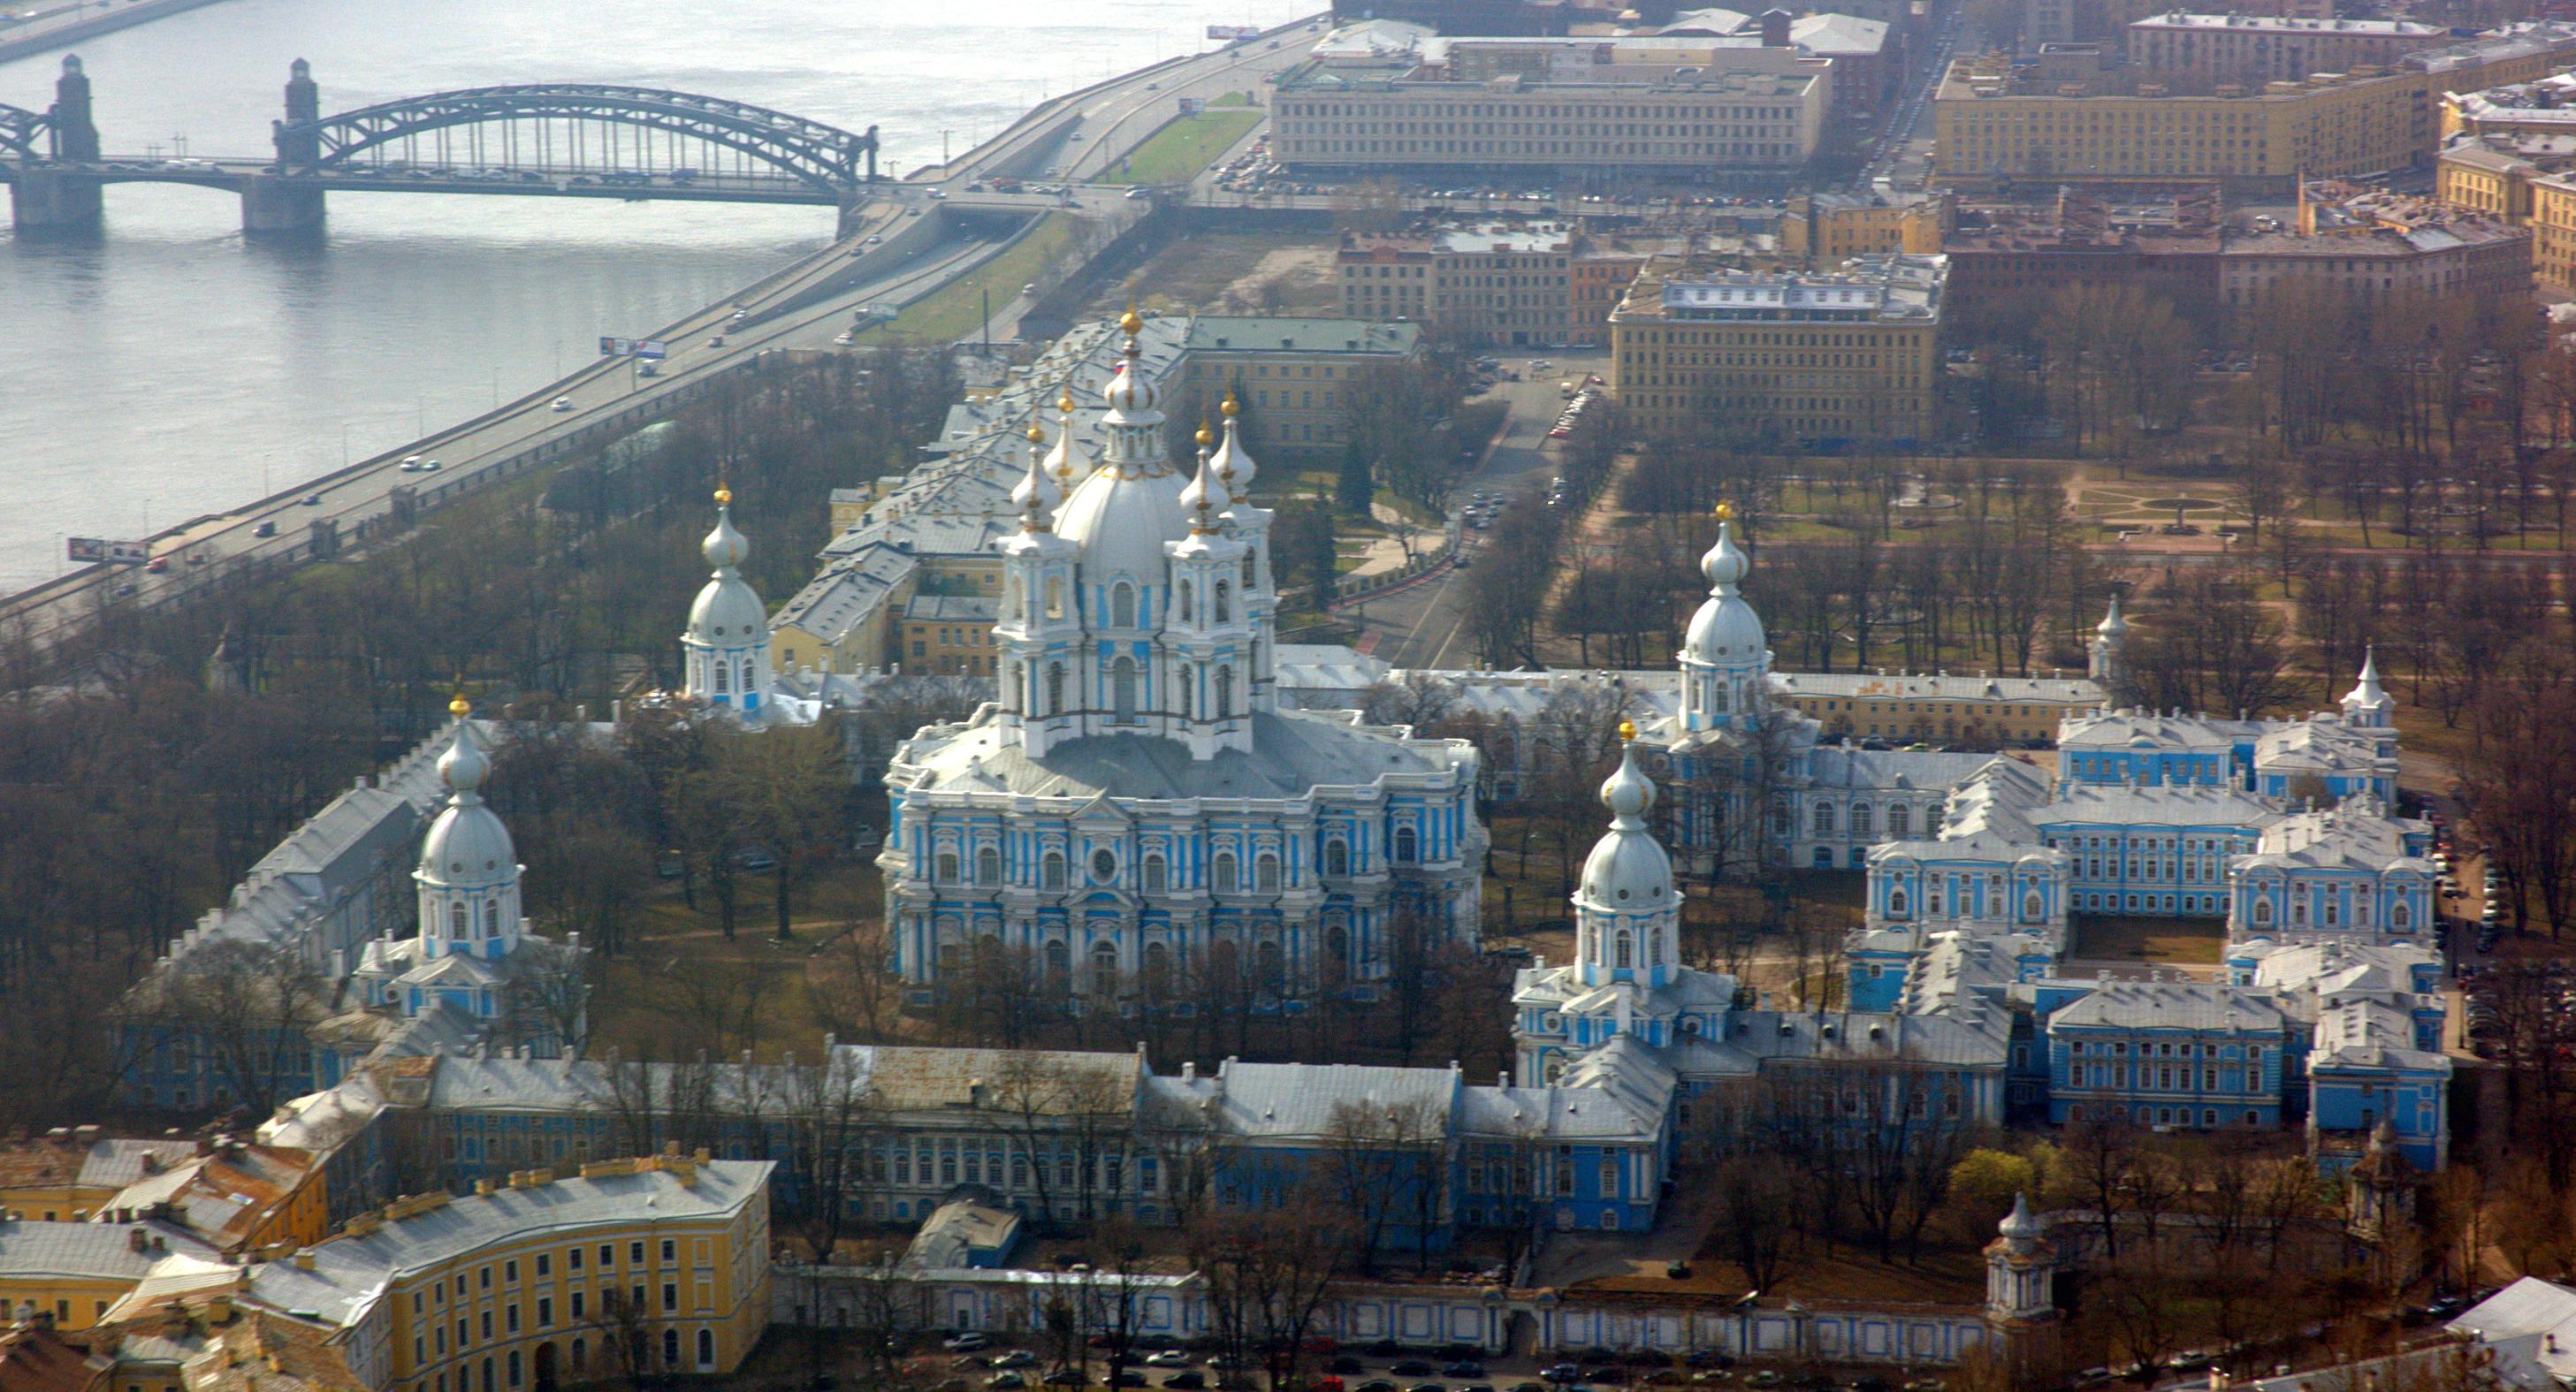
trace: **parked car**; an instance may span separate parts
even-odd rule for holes
[[[1152,1353],[1144,1361],[1147,1366],[1159,1368],[1185,1368],[1191,1366],[1193,1360],[1189,1354],[1176,1350]]]
[[[990,1347],[992,1342],[990,1336],[978,1331],[965,1331],[944,1340],[942,1346],[952,1352],[974,1352]],[[748,851],[737,853],[735,858],[737,865],[741,864],[744,856],[755,853]]]
[[[989,1366],[1001,1370],[1034,1368],[1038,1360],[1034,1354],[1026,1350],[1014,1349],[997,1355],[990,1360]]]
[[[1024,1375],[1016,1371],[1005,1371],[997,1373],[986,1379],[985,1386],[992,1392],[1020,1392],[1028,1387],[1028,1381]]]

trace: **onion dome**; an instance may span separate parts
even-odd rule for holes
[[[1140,368],[1141,350],[1138,340],[1145,322],[1131,305],[1118,324],[1127,337],[1120,368],[1103,389],[1104,403],[1113,414],[1125,416],[1141,416],[1156,410],[1159,391]]]
[[[1257,467],[1252,457],[1239,441],[1238,415],[1241,409],[1233,391],[1229,388],[1220,408],[1223,419],[1223,437],[1213,457],[1217,476],[1233,497],[1246,497],[1257,472]]]
[[[1217,530],[1217,517],[1232,504],[1227,489],[1213,469],[1210,444],[1214,437],[1212,432],[1203,422],[1196,435],[1198,447],[1196,474],[1179,494],[1180,506],[1191,518],[1191,530],[1194,535],[1205,535]]]
[[[2388,698],[2375,665],[2375,644],[2366,646],[2364,663],[2358,677],[2356,686],[2342,700],[2347,705],[2374,706],[2388,704]]]
[[[1046,468],[1052,476],[1060,496],[1069,494],[1088,468],[1075,446],[1075,399],[1069,384],[1061,389],[1056,403],[1060,417],[1058,437],[1046,460]]]
[[[460,695],[449,707],[456,715],[456,738],[437,765],[451,792],[447,806],[440,811],[424,837],[418,865],[419,879],[448,887],[497,881],[515,871],[515,854],[511,839],[499,816],[479,797],[479,790],[490,772],[490,758],[482,751],[467,715],[471,708]]]
[[[2096,627],[2097,635],[2106,638],[2119,638],[2129,634],[2130,627],[2123,614],[2119,595],[2115,592],[2110,598],[2106,615]]]
[[[1028,471],[1010,494],[1014,506],[1021,513],[1023,531],[1042,532],[1050,529],[1053,511],[1063,502],[1063,494],[1047,468],[1043,429],[1033,421],[1025,431],[1028,442]]]
[[[2034,1241],[2045,1235],[2045,1227],[2030,1210],[2025,1193],[2016,1193],[2013,1210],[1999,1223],[1998,1234],[2009,1242],[2022,1243]]]
[[[1582,897],[1600,908],[1636,911],[1662,907],[1672,895],[1672,865],[1668,854],[1643,820],[1656,799],[1653,784],[1636,765],[1633,723],[1623,722],[1620,731],[1623,742],[1621,765],[1601,786],[1600,799],[1613,816],[1610,828],[1585,860],[1580,882]]]
[[[1710,596],[1695,613],[1686,632],[1683,657],[1703,665],[1742,666],[1759,660],[1767,652],[1767,637],[1757,613],[1736,588],[1750,570],[1749,556],[1736,544],[1723,508],[1717,541],[1701,560],[1701,569],[1712,585]]]
[[[700,645],[720,647],[742,647],[766,635],[768,613],[756,593],[735,569],[748,555],[749,543],[730,523],[731,490],[721,487],[713,494],[719,508],[718,522],[702,544],[702,552],[714,571],[693,602],[685,638]]]

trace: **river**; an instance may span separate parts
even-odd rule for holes
[[[132,537],[279,490],[523,395],[586,360],[600,334],[638,334],[715,300],[830,238],[829,209],[334,193],[325,240],[305,247],[246,242],[234,196],[197,188],[142,185],[109,188],[103,237],[79,243],[0,234],[0,593],[58,574],[64,535]],[[878,0],[729,0],[703,8],[590,0],[232,0],[81,44],[106,153],[262,154],[291,59],[311,60],[325,114],[442,89],[546,81],[623,83],[725,96],[856,129],[880,125],[887,171],[899,173],[973,146],[1044,97],[1204,45],[1207,23],[1278,24],[1321,7],[1313,0],[977,0],[957,11]],[[40,110],[50,103],[59,53],[0,65],[0,101]]]

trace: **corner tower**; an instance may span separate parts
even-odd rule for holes
[[[702,553],[713,571],[693,603],[681,640],[684,658],[684,688],[687,695],[711,706],[751,717],[760,715],[773,678],[766,607],[737,569],[749,555],[749,543],[730,521],[731,489],[720,486],[713,495],[719,509],[715,527],[702,542]]]
[[[479,794],[492,766],[470,723],[470,704],[460,695],[449,706],[455,721],[453,742],[437,763],[441,778],[450,791],[448,801],[425,834],[414,876],[417,889],[420,956],[426,962],[453,955],[499,961],[516,949],[522,929],[519,866],[507,827]]]
[[[1716,542],[1701,560],[1701,570],[1713,588],[1690,622],[1679,660],[1683,675],[1682,726],[1687,733],[1749,728],[1755,720],[1771,658],[1761,620],[1738,588],[1750,568],[1750,559],[1732,537],[1732,508],[1723,502],[1718,508],[1719,528]]]
[[[1669,984],[1679,963],[1677,917],[1679,902],[1670,857],[1648,826],[1646,815],[1655,802],[1654,784],[1636,767],[1636,726],[1621,723],[1622,762],[1600,789],[1600,800],[1612,815],[1612,824],[1587,857],[1572,904],[1575,911],[1577,967],[1583,985],[1600,986],[1623,981],[1658,989]]]

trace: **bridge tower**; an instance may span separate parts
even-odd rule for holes
[[[62,62],[62,70],[56,85],[56,99],[52,108],[51,145],[53,158],[59,161],[93,163],[99,161],[101,145],[93,117],[91,86],[81,60],[75,55],[67,55]]]
[[[102,187],[95,177],[76,171],[33,164],[19,167],[10,193],[13,225],[26,233],[85,233],[97,230],[103,209]],[[100,142],[92,117],[90,85],[78,56],[65,56],[54,102],[49,114],[51,161],[92,164],[99,160]]]
[[[312,169],[320,157],[318,84],[312,79],[309,61],[299,58],[290,65],[290,78],[284,89],[285,119],[276,126],[274,133],[281,173]]]
[[[318,86],[311,77],[309,61],[299,58],[291,63],[289,80],[284,89],[285,119],[273,122],[272,133],[278,159],[274,172],[250,175],[241,185],[244,231],[249,234],[305,234],[319,231],[324,221],[324,196],[316,171],[320,153]]]

